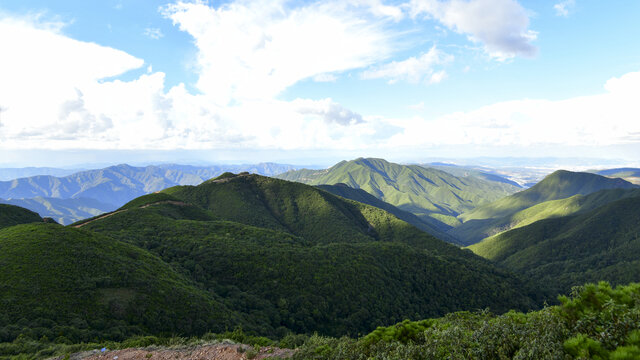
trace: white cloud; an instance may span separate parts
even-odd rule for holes
[[[569,15],[570,11],[575,5],[575,0],[566,0],[559,2],[554,5],[554,9],[556,10],[556,15],[559,16],[567,17]]]
[[[640,92],[640,72],[636,72],[606,81],[604,93],[596,95],[577,97],[559,101],[539,100],[519,100],[498,103],[467,112],[457,112],[432,120],[417,118],[390,120],[390,123],[404,129],[402,133],[395,135],[386,146],[468,145],[495,146],[528,146],[549,144],[564,146],[605,146],[631,143],[638,140],[636,134],[640,133],[640,109],[637,105],[637,96]]]
[[[225,4],[216,9],[200,2],[192,3],[180,2],[165,7],[164,14],[183,30],[192,36],[198,49],[198,89],[219,104],[226,104],[233,100],[252,100],[273,98],[283,90],[301,80],[323,74],[364,67],[387,57],[391,51],[388,35],[379,23],[371,22],[350,7],[337,3],[321,2],[292,7],[287,6],[286,1],[261,0],[249,2],[242,1]]]
[[[396,21],[400,21],[404,18],[404,14],[400,6],[386,5],[380,0],[350,0],[346,2],[351,5],[359,6],[367,8],[370,13],[375,16],[382,17],[390,18]]]
[[[402,61],[396,61],[380,66],[374,67],[363,72],[362,77],[365,79],[373,79],[386,78],[390,84],[403,80],[413,83],[423,82],[430,83],[435,83],[439,82],[444,78],[446,74],[443,70],[436,72],[433,67],[453,61],[453,56],[445,53],[433,46],[429,51],[418,57],[411,57]]]
[[[302,100],[291,102],[277,100],[272,97],[291,84],[309,77],[331,81],[332,72],[363,66],[386,54],[376,50],[379,43],[385,50],[385,40],[381,30],[363,20],[332,12],[320,5],[292,10],[281,14],[273,7],[265,11],[261,6],[250,7],[240,4],[219,10],[225,14],[221,27],[244,23],[260,29],[259,36],[265,37],[264,49],[252,48],[253,43],[242,43],[238,52],[224,39],[226,35],[239,36],[242,41],[255,39],[252,33],[240,34],[242,30],[234,28],[232,33],[216,37],[206,20],[217,12],[209,8],[203,9],[204,23],[193,22],[198,13],[183,9],[179,23],[205,38],[195,38],[201,49],[199,56],[201,95],[190,94],[182,84],[165,91],[165,73],[154,72],[150,64],[143,69],[144,61],[115,49],[68,38],[56,27],[35,19],[0,18],[0,33],[14,35],[0,38],[3,55],[0,59],[0,106],[3,110],[1,116],[0,149],[51,149],[74,148],[113,149],[144,149],[281,148],[288,149],[325,147],[344,148],[363,145],[357,137],[365,128],[362,116],[328,99],[316,101]],[[221,61],[230,63],[229,71],[237,75],[246,70],[257,79],[241,75],[237,80],[227,76],[226,69],[219,69],[215,52],[223,49],[228,44],[230,53]],[[139,68],[145,73],[130,81],[104,80]],[[319,32],[311,37],[324,37],[313,50],[313,41],[304,44],[302,34],[307,30]],[[278,56],[307,51],[284,65],[276,62]],[[220,94],[235,101],[233,105],[211,100]],[[216,46],[216,41],[223,41],[222,47]]]
[[[82,94],[84,87],[101,79],[117,75],[143,66],[143,61],[124,52],[92,43],[76,41],[61,34],[61,26],[40,21],[39,17],[22,19],[4,17],[0,19],[0,34],[11,34],[11,36],[0,36],[0,44],[3,54],[0,58],[0,107],[4,108],[2,136],[4,146],[8,137],[30,134],[42,138],[49,135],[61,137],[64,127],[84,133],[102,130],[109,122],[98,116],[94,117],[82,110],[82,102],[86,100]],[[92,118],[104,125],[92,126],[87,124]],[[62,120],[62,127],[54,126]]]
[[[0,33],[14,35],[0,38],[0,110],[0,149],[177,149],[372,149],[478,144],[483,146],[540,144],[599,145],[623,144],[636,141],[640,132],[640,110],[636,104],[640,86],[640,71],[609,80],[600,94],[557,101],[539,100],[521,100],[497,103],[471,111],[450,114],[434,119],[389,119],[359,113],[330,99],[282,101],[276,97],[284,89],[303,79],[332,80],[335,75],[350,69],[368,68],[362,77],[430,83],[440,82],[447,74],[439,67],[453,59],[434,47],[420,56],[379,65],[391,52],[390,41],[378,22],[348,12],[362,5],[329,6],[319,3],[288,9],[283,2],[233,2],[214,10],[201,3],[177,5],[167,9],[167,14],[184,30],[193,35],[198,51],[199,94],[192,94],[181,84],[166,90],[164,73],[155,71],[142,60],[116,49],[71,39],[63,34],[61,26],[44,23],[39,19],[0,18]],[[132,70],[139,70],[138,78],[128,81],[109,79]],[[437,6],[454,6],[457,1],[448,1]],[[427,99],[413,108],[429,106]],[[486,3],[473,0],[464,4]],[[306,31],[312,40],[303,39]]]
[[[529,29],[529,18],[526,10],[516,0],[448,0],[444,1],[434,0],[411,0],[408,6],[411,16],[415,18],[422,15],[433,18],[457,33],[466,34],[471,41],[484,44],[486,52],[491,56],[499,60],[505,60],[516,56],[533,57],[537,51],[536,47],[531,44],[537,37],[537,33]]]
[[[293,106],[297,108],[297,112],[304,115],[311,114],[320,116],[328,123],[334,123],[342,125],[351,125],[364,122],[362,116],[350,110],[345,108],[339,104],[334,102],[330,99],[319,100],[297,99],[292,102]]]
[[[313,80],[316,82],[334,82],[337,80],[337,76],[336,76],[332,74],[319,74],[315,76],[314,75]]]
[[[164,35],[161,30],[162,29],[156,28],[145,28],[143,34],[149,38],[157,40],[163,37]]]

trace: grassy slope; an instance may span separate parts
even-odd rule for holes
[[[323,191],[306,185],[257,176],[241,176],[223,181],[211,181],[196,187],[178,187],[166,190],[172,197],[187,202],[196,201],[207,209],[202,210],[210,219],[189,220],[188,206],[165,202],[142,208],[131,208],[83,227],[148,249],[206,288],[223,296],[228,307],[241,312],[250,312],[252,317],[261,321],[263,332],[280,334],[290,330],[301,332],[319,331],[326,334],[355,334],[408,317],[415,318],[443,314],[451,310],[491,307],[497,311],[535,306],[521,282],[508,273],[497,269],[481,258],[436,239],[386,212],[371,206],[341,199]],[[261,227],[239,224],[240,220]]]
[[[473,251],[510,269],[555,285],[558,291],[567,291],[571,286],[590,281],[606,280],[616,284],[620,284],[640,280],[640,261],[638,257],[640,250],[640,197],[634,197],[616,201],[591,211],[577,215],[539,221],[527,226],[500,234],[470,247]]]
[[[283,179],[315,185],[344,183],[351,187],[362,189],[382,200],[404,210],[415,214],[439,225],[441,230],[458,225],[457,215],[481,205],[489,203],[517,191],[518,187],[506,183],[487,181],[472,177],[458,178],[446,172],[416,165],[408,166],[391,163],[381,159],[368,159],[360,158],[352,161],[343,161],[326,170],[313,171],[305,170],[290,172],[277,176]]]
[[[20,224],[24,224],[36,222],[42,222],[43,220],[38,214],[32,211],[17,206],[5,204],[0,204],[0,229]]]
[[[594,174],[563,171],[556,171],[530,189],[509,196],[461,215],[460,219],[464,221],[462,225],[448,232],[462,243],[469,245],[479,242],[483,239],[511,229],[523,226],[542,219],[568,215],[585,210],[589,210],[620,198],[633,195],[632,189],[639,191],[637,186],[620,179],[610,179]],[[616,189],[609,192],[604,192],[594,196],[582,196],[598,192],[604,189]]]
[[[509,196],[487,205],[475,209],[460,216],[463,221],[478,219],[496,218],[510,215],[516,212],[546,201],[566,198],[580,194],[584,195],[605,189],[621,188],[623,189],[636,188],[638,187],[621,179],[611,179],[599,175],[587,173],[573,172],[563,170],[559,170],[549,175],[535,186],[523,191]]]
[[[176,272],[157,257],[137,247],[83,230],[43,223],[16,226],[0,230],[0,263],[3,270],[0,274],[0,304],[0,336],[11,336],[11,328],[1,327],[17,322],[24,326],[38,329],[42,327],[75,341],[86,341],[97,338],[111,338],[118,339],[140,333],[201,333],[214,328],[220,331],[240,323],[241,319],[224,306],[210,294],[196,288],[191,281]]]
[[[630,197],[640,196],[640,189],[610,189],[606,190],[602,190],[586,195],[575,195],[565,199],[551,200],[538,204],[517,212],[509,216],[494,219],[476,220],[471,220],[464,224],[459,228],[452,231],[459,238],[467,239],[467,243],[479,244],[505,231],[522,227],[533,223],[540,220],[548,219],[571,215],[591,210],[617,200]],[[477,242],[475,242],[479,239],[483,239]]]

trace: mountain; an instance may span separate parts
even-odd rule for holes
[[[624,190],[640,189],[639,187],[621,179],[612,179],[594,174],[560,170],[551,174],[534,186],[528,189],[501,199],[493,203],[479,207],[459,216],[463,224],[447,232],[466,245],[474,244],[485,238],[513,228],[529,224],[537,220],[558,216],[567,215],[586,209],[591,209],[622,197],[629,196],[633,193],[624,194]],[[606,189],[615,189],[619,190],[584,199],[582,196]]]
[[[36,213],[27,209],[17,206],[5,204],[0,204],[0,229],[20,224],[25,224],[37,222],[43,222],[43,219]]]
[[[14,179],[34,176],[41,175],[47,175],[59,177],[70,175],[77,172],[82,171],[79,169],[67,169],[44,167],[25,167],[23,168],[0,168],[0,181],[5,181]]]
[[[226,174],[197,186],[177,186],[138,198],[114,212],[80,222],[73,225],[144,249],[154,254],[196,283],[207,292],[219,295],[232,311],[247,314],[258,323],[261,334],[284,335],[288,331],[337,335],[356,334],[371,330],[381,324],[390,324],[403,319],[438,315],[457,309],[490,308],[498,313],[512,308],[529,309],[540,303],[533,285],[522,282],[508,272],[498,269],[486,260],[433,237],[381,209],[341,198],[312,186],[244,173],[239,175]]]
[[[518,183],[504,176],[497,174],[497,171],[484,168],[465,166],[443,163],[430,163],[428,164],[419,164],[420,166],[441,170],[451,174],[457,177],[467,177],[472,176],[479,179],[494,182],[500,182],[512,185],[519,188],[523,187]]]
[[[101,203],[97,200],[88,198],[73,198],[69,199],[51,198],[36,197],[29,199],[16,199],[8,200],[0,199],[0,203],[10,204],[29,209],[36,212],[43,217],[48,217],[53,219],[60,224],[66,225],[80,220],[98,215],[107,212],[115,210],[118,207],[108,204]]]
[[[339,183],[334,185],[315,185],[318,188],[338,196],[376,207],[392,214],[399,219],[408,223],[434,236],[439,239],[452,243],[457,243],[456,239],[446,233],[439,230],[434,227],[413,214],[402,210],[392,205],[381,200],[361,189],[354,189],[345,184]]]
[[[124,164],[101,169],[83,171],[62,177],[46,176],[42,175],[16,179],[9,181],[0,181],[0,197],[0,201],[23,206],[37,212],[42,216],[50,216],[65,224],[71,223],[98,213],[112,210],[137,197],[177,185],[195,185],[231,169],[241,171],[247,171],[270,175],[291,170],[294,166],[269,163],[250,165],[222,165],[203,167],[172,164],[166,164],[157,166],[135,167]],[[74,201],[62,201],[53,199],[79,199]]]
[[[596,172],[597,174],[613,178],[621,178],[625,180],[635,184],[640,185],[640,168],[616,168],[614,169],[610,169],[598,171]]]
[[[276,176],[282,179],[315,185],[343,183],[351,187],[364,190],[378,198],[403,210],[414,214],[440,231],[444,231],[459,224],[457,216],[478,206],[492,202],[521,189],[509,183],[483,180],[472,176],[457,177],[440,170],[414,165],[402,165],[391,163],[381,159],[360,158],[352,161],[343,161],[326,170],[300,170],[286,173]]]
[[[640,281],[640,237],[640,197],[636,196],[615,201],[591,211],[575,215],[544,220],[491,237],[470,247],[474,252],[511,270],[539,280],[552,286],[559,292],[565,292],[575,285],[603,280],[616,284]]]
[[[177,272],[170,265],[143,249],[95,233],[54,224],[40,223],[14,226],[0,230],[0,290],[0,341],[11,341],[21,333],[63,342],[73,341],[77,343],[106,338],[121,340],[129,336],[147,333],[166,334],[201,334],[210,330],[224,331],[228,327],[245,324],[242,318],[222,304],[216,295],[198,288],[193,282]]]

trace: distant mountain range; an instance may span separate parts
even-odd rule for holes
[[[256,173],[269,176],[295,169],[292,165],[269,163],[250,165],[220,165],[205,167],[171,164],[155,166],[135,167],[124,164],[101,169],[83,171],[62,177],[40,175],[0,182],[0,202],[19,205],[37,212],[44,217],[50,217],[65,225],[103,212],[112,210],[139,196],[177,185],[195,185],[228,171]]]
[[[66,169],[46,167],[26,167],[24,168],[0,168],[0,181],[4,181],[16,179],[26,177],[41,175],[47,175],[59,177],[70,175],[86,169]]]
[[[610,169],[597,171],[597,175],[598,174],[609,177],[616,178],[622,178],[630,182],[635,184],[640,185],[640,168],[616,168],[614,169]]]

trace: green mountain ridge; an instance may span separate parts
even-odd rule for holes
[[[52,217],[61,223],[68,224],[94,215],[100,212],[110,211],[137,197],[177,185],[195,185],[228,171],[248,171],[266,175],[272,175],[295,169],[295,166],[272,163],[259,163],[261,164],[198,166],[167,164],[152,166],[138,167],[122,164],[101,169],[79,171],[59,177],[44,175],[37,175],[0,182],[0,198],[2,202],[18,205],[39,213],[42,217]]]
[[[413,165],[401,165],[388,162],[382,159],[361,158],[351,161],[343,161],[326,170],[302,170],[289,172],[276,176],[282,179],[314,185],[331,185],[343,183],[351,187],[364,190],[378,198],[403,210],[414,214],[440,231],[445,231],[460,224],[457,216],[478,206],[489,203],[520,190],[519,187],[507,183],[482,180],[472,176],[458,178],[444,171]]]
[[[32,211],[18,206],[7,204],[0,204],[0,229],[17,225],[30,223],[37,222],[43,222],[43,219],[36,213]]]
[[[569,215],[575,213],[592,209],[611,201],[630,196],[640,191],[639,187],[621,179],[610,179],[596,174],[572,172],[561,170],[551,174],[534,186],[528,189],[503,198],[493,203],[479,207],[467,213],[458,216],[463,221],[461,225],[447,232],[467,246],[481,241],[485,238],[547,218]],[[598,195],[592,195],[601,191]]]
[[[137,247],[90,232],[54,224],[41,223],[14,226],[0,230],[0,262],[3,270],[0,274],[0,301],[3,305],[0,311],[0,341],[10,341],[24,331],[12,325],[18,323],[27,327],[35,338],[45,336],[52,340],[60,336],[77,342],[100,338],[123,339],[128,336],[143,333],[203,333],[209,329],[221,331],[228,327],[243,323],[242,318],[224,306],[216,297],[197,288],[194,283],[178,273],[157,257]]]
[[[361,203],[367,204],[386,211],[394,215],[399,219],[408,223],[434,236],[439,239],[447,242],[456,244],[457,240],[446,233],[439,230],[425,221],[413,214],[399,209],[392,205],[381,200],[361,189],[354,189],[345,184],[340,183],[333,185],[316,185],[317,188],[327,191],[335,195]]]
[[[621,284],[640,280],[640,261],[637,256],[640,252],[640,196],[636,196],[614,201],[590,211],[575,215],[543,220],[486,239],[469,247],[474,252],[508,269],[542,281],[553,286],[559,292],[567,292],[573,285],[603,280],[616,284]]]
[[[240,313],[251,314],[259,333],[282,335],[289,331],[309,333],[315,331],[332,335],[355,334],[370,330],[381,324],[391,324],[407,317],[416,318],[441,314],[457,309],[491,308],[499,312],[513,308],[530,309],[541,300],[533,289],[509,273],[498,269],[483,259],[437,239],[380,209],[340,198],[322,190],[307,185],[253,175],[225,175],[196,186],[179,186],[140,198],[108,216],[84,222],[82,228],[137,246],[155,254],[207,291],[219,295],[227,307]]]

